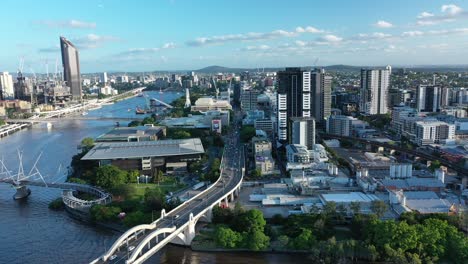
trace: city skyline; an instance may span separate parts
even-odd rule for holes
[[[272,4],[266,1],[249,2],[245,1],[225,2],[208,1],[198,2],[171,0],[156,3],[136,2],[114,2],[102,0],[79,2],[49,1],[50,5],[34,1],[26,1],[23,16],[18,16],[16,12],[7,12],[0,19],[5,28],[15,29],[8,32],[8,41],[0,43],[0,58],[2,71],[15,72],[20,58],[25,60],[25,71],[45,72],[46,63],[52,73],[56,61],[60,56],[60,48],[55,39],[62,35],[75,44],[80,51],[82,72],[119,71],[186,70],[197,69],[212,65],[255,68],[272,67],[305,66],[314,64],[323,65],[343,64],[368,66],[383,65],[422,65],[467,64],[459,58],[468,57],[468,4],[461,1],[427,2],[423,3],[399,1],[389,3],[366,1],[347,3],[339,2],[314,3],[310,1],[298,1]],[[6,10],[17,10],[15,1],[5,1],[2,6]],[[288,19],[281,19],[283,13]]]

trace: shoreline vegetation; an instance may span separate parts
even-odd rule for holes
[[[297,254],[305,254],[309,260],[319,263],[354,263],[358,261],[370,262],[403,263],[468,263],[468,237],[460,231],[464,220],[457,216],[451,216],[439,214],[425,215],[414,213],[404,213],[398,221],[390,220],[381,220],[374,214],[369,215],[357,214],[353,219],[347,219],[334,208],[326,208],[321,212],[284,217],[277,215],[265,221],[261,212],[255,209],[246,211],[238,203],[233,209],[214,207],[213,212],[213,220],[198,232],[191,246],[193,251],[220,252],[247,252]]]

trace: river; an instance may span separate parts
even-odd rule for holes
[[[5,184],[0,184],[0,263],[87,263],[101,254],[114,242],[118,234],[80,222],[72,218],[64,211],[53,211],[48,209],[49,202],[60,196],[61,190],[36,187],[31,187],[32,194],[25,200],[16,201],[11,198],[15,192],[13,188]],[[22,152],[25,172],[27,174],[37,157],[42,154],[37,166],[47,182],[64,181],[68,166],[73,155],[77,153],[77,146],[84,137],[95,137],[108,131],[114,126],[114,122],[104,121],[77,120],[73,121],[54,122],[52,130],[43,125],[38,125],[15,133],[0,140],[0,158],[4,160],[10,170],[17,171],[18,165],[17,151]],[[151,258],[147,263],[251,263],[307,263],[303,256],[273,254],[241,253],[214,253],[194,252],[189,249],[169,245],[163,250]],[[87,116],[120,117],[135,117],[135,106],[144,106],[146,100],[142,97],[133,97],[89,112]],[[183,95],[173,92],[168,92],[161,94],[157,92],[148,92],[149,96],[157,98],[168,103]]]

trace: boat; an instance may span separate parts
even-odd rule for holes
[[[161,87],[159,93],[162,94],[163,94],[162,88]]]
[[[140,92],[140,93],[137,94],[137,97],[143,97],[144,95],[144,94]]]
[[[88,115],[88,112],[84,112],[80,115],[84,116]]]
[[[52,129],[53,126],[52,123],[48,122],[46,125],[47,129]]]
[[[146,110],[142,109],[138,107],[136,108],[136,112],[134,113],[139,114],[146,114]]]

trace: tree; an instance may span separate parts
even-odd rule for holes
[[[131,121],[128,125],[128,127],[133,127],[140,126],[142,125],[140,121],[134,120],[135,121]]]
[[[291,245],[293,249],[304,250],[308,250],[312,248],[316,241],[315,237],[313,235],[311,230],[306,228],[302,228],[302,232],[296,237],[291,241],[293,243]]]
[[[105,222],[114,221],[118,220],[118,215],[121,211],[122,210],[118,207],[112,206],[99,205],[95,205],[91,207],[90,211],[90,215],[92,220],[98,222]]]
[[[141,176],[140,175],[139,171],[137,170],[132,170],[127,172],[127,182],[130,183],[136,183],[137,181],[137,177]]]
[[[126,183],[127,179],[127,173],[124,171],[112,165],[106,165],[98,168],[96,174],[96,183],[97,185],[106,189],[111,189],[119,185]]]
[[[136,212],[132,212],[126,215],[123,221],[123,222],[127,227],[131,227],[142,224],[148,223],[151,221],[151,217],[150,215],[146,215],[141,211],[134,211]]]
[[[441,167],[441,162],[439,160],[435,160],[433,162],[432,160],[430,167],[429,165],[429,169],[432,171],[436,171],[435,170]]]
[[[229,228],[221,226],[220,226],[216,229],[215,236],[215,240],[218,245],[224,248],[235,248],[237,247],[241,244],[242,240],[242,236],[240,233],[236,232]]]
[[[323,212],[325,216],[325,217],[329,218],[333,218],[336,214],[337,206],[335,202],[331,201],[329,202],[327,202],[323,208]]]
[[[279,244],[282,248],[285,248],[289,243],[289,237],[285,235],[280,235],[282,236],[279,236],[277,240]]]
[[[256,169],[251,172],[251,177],[254,178],[260,178],[262,176],[261,171],[262,170]]]
[[[261,211],[257,209],[252,209],[239,216],[237,220],[234,223],[234,230],[238,231],[239,232],[244,232],[251,233],[255,231],[259,231],[263,233],[266,222]]]
[[[247,239],[246,240],[247,249],[248,248],[255,251],[267,249],[269,246],[270,238],[263,233],[262,231],[258,230],[252,230],[254,231],[248,233],[244,233],[244,235]]]
[[[164,176],[162,170],[157,170],[159,171],[155,174],[154,179],[154,183],[158,183],[158,184],[162,181],[164,180]]]
[[[93,138],[88,137],[84,138],[81,142],[81,146],[83,149],[83,151],[87,151],[91,149],[94,145],[94,141]]]
[[[255,128],[252,126],[243,126],[240,132],[240,138],[242,142],[246,142],[250,141],[250,140],[254,135],[255,137],[256,132]]]
[[[149,210],[160,210],[164,207],[166,202],[165,200],[165,196],[163,192],[160,188],[147,188],[145,191],[144,199],[145,203]]]
[[[361,206],[359,202],[355,201],[354,201],[350,203],[350,208],[353,213],[353,216],[355,216],[359,214],[361,210]]]
[[[388,208],[386,203],[384,201],[380,200],[373,200],[371,204],[371,209],[374,214],[379,218],[380,218],[384,215]]]

